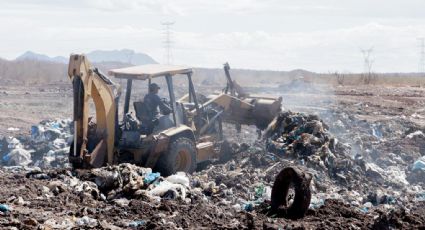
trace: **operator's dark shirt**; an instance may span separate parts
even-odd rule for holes
[[[172,111],[171,110],[160,98],[157,94],[153,93],[148,93],[144,98],[144,102],[149,110],[150,115],[152,119],[156,118],[159,114],[158,109],[158,106],[162,114],[166,115],[170,113]]]

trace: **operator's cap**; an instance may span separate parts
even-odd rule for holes
[[[153,83],[152,82],[149,86],[149,90],[151,91],[156,89],[160,89],[161,88],[157,85],[159,84]]]

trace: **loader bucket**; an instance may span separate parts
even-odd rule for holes
[[[255,125],[258,129],[263,130],[267,127],[270,122],[278,115],[281,110],[281,98],[275,98],[253,97],[242,99],[232,97],[232,102],[229,109],[224,112],[224,120],[231,123],[247,125]]]

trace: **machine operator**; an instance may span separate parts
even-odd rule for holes
[[[146,105],[147,106],[150,113],[151,119],[152,120],[153,120],[159,116],[158,107],[162,114],[167,115],[171,113],[171,110],[169,106],[165,103],[161,99],[158,95],[158,94],[160,87],[155,83],[151,83],[149,86],[149,93],[145,95],[144,100],[143,100]]]

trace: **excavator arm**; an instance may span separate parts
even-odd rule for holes
[[[116,131],[118,126],[117,116],[118,110],[118,99],[120,95],[120,88],[109,79],[92,66],[84,55],[73,54],[70,57],[68,69],[68,74],[73,83],[74,101],[74,142],[71,148],[69,159],[72,164],[77,167],[99,167],[106,163],[112,164],[114,159],[114,147]],[[94,123],[90,115],[90,100],[94,105],[96,114]]]

